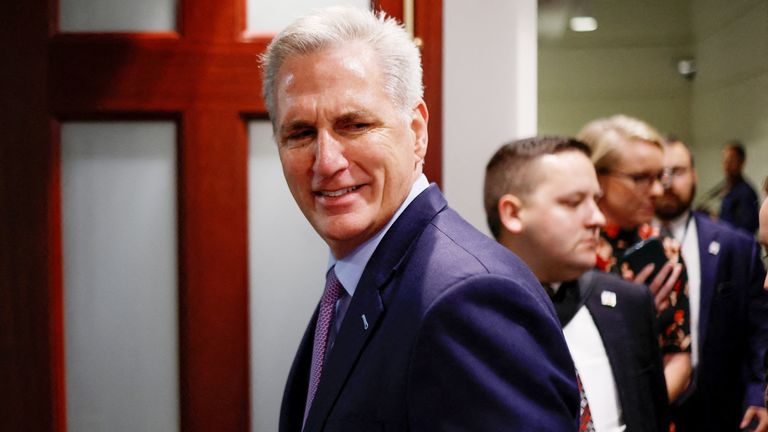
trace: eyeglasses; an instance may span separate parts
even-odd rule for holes
[[[673,179],[681,176],[685,174],[689,171],[689,167],[679,166],[673,167],[668,167],[663,170],[660,180],[661,183],[664,188],[668,188],[671,187]]]
[[[659,181],[664,187],[671,179],[670,175],[663,170],[655,173],[626,173],[618,171],[607,170],[599,173],[605,175],[610,175],[630,179],[636,187],[646,189],[651,187],[655,181]]]

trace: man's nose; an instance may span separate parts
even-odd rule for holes
[[[332,132],[319,130],[317,135],[316,144],[316,151],[313,169],[316,174],[325,177],[329,177],[341,170],[346,169],[349,165],[344,153],[345,149],[343,144],[336,138]]]
[[[598,206],[596,201],[592,200],[589,205],[588,226],[591,227],[602,227],[605,225],[606,221],[604,214],[600,210]]]
[[[664,193],[664,187],[661,178],[655,178],[652,183],[650,193],[651,191],[651,196],[655,197],[659,197],[663,195]]]

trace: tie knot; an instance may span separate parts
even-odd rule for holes
[[[546,283],[542,283],[542,286],[550,298],[554,297],[556,293],[554,287],[553,288],[552,284]]]
[[[339,299],[341,295],[343,290],[343,286],[336,276],[335,270],[335,266],[329,270],[326,276],[326,281],[325,290],[321,299],[321,303],[325,305],[332,305],[336,303]]]
[[[669,224],[665,223],[662,223],[660,227],[660,232],[659,234],[661,238],[674,238],[674,237],[673,233]]]

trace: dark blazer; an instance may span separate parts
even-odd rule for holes
[[[679,430],[728,432],[740,430],[739,423],[743,417],[745,405],[763,406],[763,382],[762,367],[768,343],[768,294],[762,289],[765,273],[759,256],[760,250],[755,240],[741,231],[713,221],[703,214],[694,213],[697,229],[701,273],[699,335],[699,358],[689,395],[672,409]]]
[[[616,275],[592,270],[582,275],[577,281],[580,299],[572,306],[573,310],[563,316],[563,306],[555,305],[565,325],[582,305],[588,309],[603,342],[617,389],[624,422],[629,432],[662,431],[667,432],[669,428],[669,413],[667,393],[656,329],[656,315],[652,295],[646,286],[626,281]],[[604,292],[615,295],[604,302],[602,298]]]
[[[372,256],[360,280],[331,351],[327,355],[320,384],[304,431],[577,431],[579,400],[573,364],[552,305],[534,276],[516,256],[469,225],[449,208],[438,188],[432,185],[414,200],[391,227]],[[314,316],[302,340],[288,378],[280,416],[280,432],[300,431],[306,396],[315,320]]]
[[[759,199],[757,194],[750,184],[742,177],[734,184],[729,192],[722,198],[719,217],[721,221],[727,222],[732,226],[746,231],[750,234],[754,234],[759,226]]]

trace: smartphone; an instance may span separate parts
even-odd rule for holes
[[[654,264],[654,268],[651,274],[646,280],[646,285],[650,284],[654,279],[658,273],[668,260],[664,251],[664,247],[659,239],[655,237],[651,237],[636,244],[626,250],[623,257],[622,262],[626,262],[636,275],[641,271],[649,264]]]

